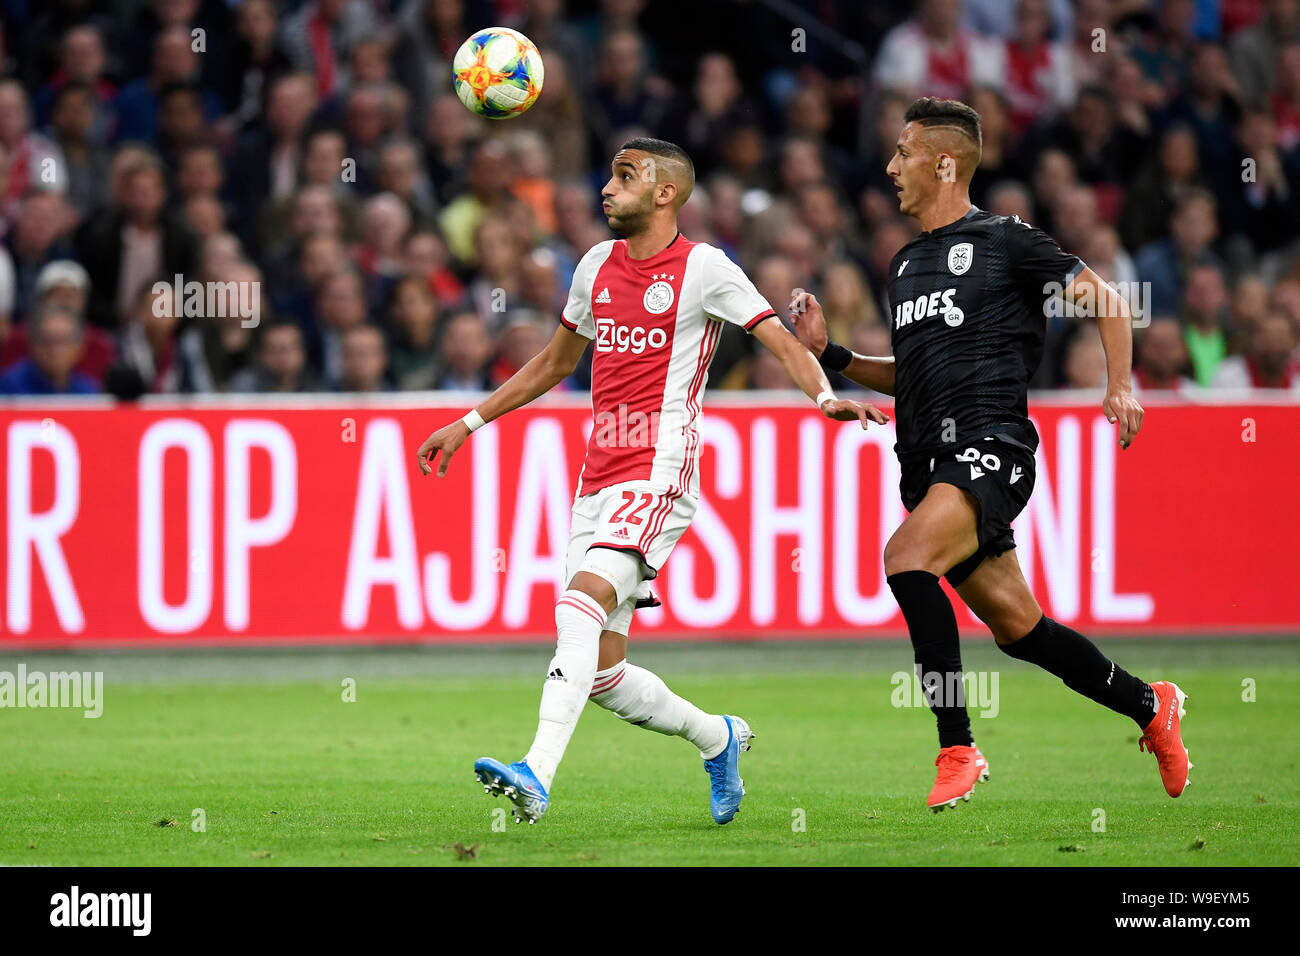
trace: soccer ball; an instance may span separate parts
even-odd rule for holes
[[[453,80],[456,93],[465,106],[475,113],[491,119],[507,119],[524,113],[535,103],[543,87],[544,77],[543,62],[535,45],[523,34],[505,27],[491,27],[475,33],[461,45],[453,60]]]

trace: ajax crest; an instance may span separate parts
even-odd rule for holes
[[[672,286],[667,281],[656,281],[646,289],[643,300],[643,304],[646,311],[652,314],[660,314],[668,310],[674,302],[674,292]]]
[[[949,251],[948,258],[948,268],[953,275],[961,275],[968,271],[972,263],[973,257],[973,246],[968,241],[954,245]]]

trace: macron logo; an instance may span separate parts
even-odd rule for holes
[[[596,304],[609,304],[611,300],[608,288],[602,288],[601,292],[596,296],[595,301]]]

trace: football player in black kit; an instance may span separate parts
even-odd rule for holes
[[[797,290],[790,311],[798,336],[827,369],[894,397],[902,500],[909,514],[884,548],[885,575],[906,620],[927,701],[937,719],[940,746],[937,779],[926,804],[936,811],[969,798],[976,782],[988,778],[988,763],[974,742],[963,696],[957,621],[938,580],[941,574],[992,632],[1001,651],[1049,670],[1073,690],[1136,722],[1143,732],[1139,745],[1155,754],[1164,787],[1172,798],[1182,794],[1191,766],[1179,730],[1186,694],[1172,682],[1147,683],[1123,670],[1080,633],[1045,616],[1028,587],[1016,558],[1010,523],[1026,505],[1034,484],[1037,433],[1027,416],[1027,387],[1043,353],[1047,299],[1060,294],[1080,307],[1092,301],[1107,358],[1108,386],[1102,408],[1127,449],[1141,426],[1143,410],[1131,393],[1131,314],[1126,302],[1078,258],[1064,253],[1050,236],[1015,217],[995,216],[970,204],[968,187],[981,155],[980,119],[974,109],[957,101],[922,98],[911,104],[887,172],[897,187],[901,213],[917,219],[923,231],[900,250],[890,264],[888,291],[893,358],[860,356],[828,340],[823,314],[813,295]]]

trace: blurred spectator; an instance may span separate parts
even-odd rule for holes
[[[973,204],[982,208],[988,208],[988,190],[994,182],[1024,179],[1024,172],[1013,149],[1016,136],[1006,98],[997,90],[990,87],[979,87],[971,94],[970,103],[981,116],[982,147],[980,161],[972,180],[970,193]]]
[[[1221,364],[1211,383],[1217,389],[1244,389],[1249,388],[1284,389],[1300,393],[1300,361],[1295,354],[1298,340],[1294,326],[1285,314],[1274,312],[1268,314],[1256,323],[1243,354],[1228,358]]]
[[[107,371],[117,354],[113,337],[103,330],[85,325],[84,318],[90,287],[89,277],[84,268],[74,260],[60,259],[48,263],[37,276],[28,313],[34,313],[46,308],[54,308],[71,312],[82,322],[82,346],[80,358],[74,368],[97,385],[103,382]],[[7,369],[29,355],[29,326],[24,322],[12,327],[7,336],[0,334],[0,370]]]
[[[214,386],[207,366],[199,336],[190,332],[182,335],[181,303],[176,302],[172,283],[164,280],[155,284],[146,284],[136,297],[136,304],[120,335],[119,348],[122,365],[138,375],[144,392],[159,393],[187,393],[212,391]]]
[[[438,379],[437,388],[445,390],[481,390],[488,387],[487,366],[493,352],[493,344],[484,320],[475,312],[467,311],[452,315],[446,320],[442,343],[444,368]]]
[[[986,192],[984,208],[997,215],[1010,216],[1019,216],[1022,221],[1032,223],[1034,219],[1032,194],[1022,183],[1012,180],[1003,180],[991,186]]]
[[[1189,357],[1182,330],[1176,319],[1165,317],[1155,317],[1147,328],[1136,333],[1133,385],[1136,391],[1171,391],[1187,394],[1194,392],[1195,383],[1184,374],[1189,366]]]
[[[1066,345],[1064,364],[1065,387],[1073,389],[1105,389],[1107,381],[1106,357],[1096,325],[1090,321],[1082,321],[1077,324]]]
[[[298,70],[315,72],[315,94],[323,98],[330,97],[347,84],[347,62],[350,51],[357,42],[375,32],[376,26],[373,7],[364,0],[308,0],[286,18],[281,28],[281,41],[290,60]]]
[[[1191,268],[1187,276],[1183,307],[1186,343],[1197,383],[1209,385],[1228,350],[1226,327],[1228,299],[1222,271],[1212,263],[1200,263]],[[1152,306],[1157,314],[1160,310],[1158,306]]]
[[[1266,17],[1258,23],[1237,32],[1229,41],[1228,48],[1232,71],[1238,82],[1244,103],[1252,106],[1261,104],[1275,84],[1275,70],[1278,49],[1285,43],[1300,39],[1300,2],[1296,0],[1265,0]]]
[[[466,265],[476,265],[478,254],[475,237],[480,224],[490,212],[499,212],[509,198],[508,188],[511,176],[506,148],[499,140],[486,140],[476,145],[469,158],[469,176],[466,191],[446,206],[440,217],[439,224],[449,249],[456,258]]]
[[[225,181],[225,174],[221,153],[216,147],[208,144],[196,143],[185,146],[179,155],[176,177],[176,187],[179,198],[186,200],[198,195],[220,197]]]
[[[397,388],[405,390],[428,390],[436,387],[441,367],[437,338],[439,311],[436,299],[429,284],[416,274],[399,281],[394,290],[388,318],[390,333],[390,371]]]
[[[91,87],[71,81],[63,86],[53,97],[51,131],[53,141],[64,158],[67,175],[67,198],[82,219],[105,204],[108,198],[109,159],[107,150],[99,144],[94,132],[95,106]]]
[[[404,273],[404,244],[411,227],[409,207],[393,193],[381,193],[367,200],[361,214],[361,241],[356,251],[356,260],[364,273],[380,292],[386,291],[386,286]]]
[[[1146,145],[1144,132],[1134,129],[1122,122],[1112,93],[1105,85],[1084,86],[1079,92],[1073,106],[1062,113],[1061,117],[1035,134],[1036,138],[1063,151],[1071,160],[1079,178],[1087,184],[1118,184],[1124,182],[1141,163]]]
[[[157,277],[188,274],[195,265],[196,247],[194,236],[177,213],[165,207],[167,194],[162,164],[156,158],[148,161],[141,160],[123,172],[121,194],[111,212],[86,222],[76,235],[77,257],[88,269],[93,284],[88,316],[90,321],[103,328],[116,329],[122,318],[131,312],[137,290]]]
[[[1195,188],[1187,191],[1177,203],[1170,217],[1170,237],[1149,243],[1138,251],[1136,262],[1140,280],[1150,283],[1152,308],[1156,314],[1173,312],[1177,307],[1182,280],[1192,265],[1207,261],[1223,267],[1211,248],[1218,231],[1216,215],[1217,205],[1212,195],[1203,189]]]
[[[75,370],[82,348],[82,324],[72,311],[48,305],[28,318],[30,357],[21,361],[0,376],[0,395],[94,394],[99,390],[90,379]]]
[[[1034,123],[1070,106],[1076,93],[1072,61],[1064,44],[1052,39],[1052,23],[1047,0],[1016,0],[1013,32],[1005,44],[1006,76],[1006,94],[1009,102],[1011,123],[1017,132],[1022,132]]]
[[[43,125],[52,119],[54,104],[60,93],[70,86],[80,87],[86,91],[89,101],[87,105],[91,115],[87,128],[88,139],[100,146],[105,142],[115,121],[114,101],[117,95],[117,86],[107,77],[108,59],[101,33],[93,23],[83,22],[68,29],[60,42],[58,67],[37,91],[34,98],[36,125]]]
[[[326,382],[339,382],[343,375],[342,335],[349,330],[367,322],[367,307],[362,276],[353,269],[349,268],[324,277],[317,288],[315,305],[316,323],[320,338],[314,349],[316,362]]]
[[[822,278],[822,291],[820,299],[832,340],[846,343],[858,328],[880,323],[880,316],[872,298],[862,270],[853,262],[841,261],[828,266]],[[774,304],[780,314],[784,314],[786,302]]]
[[[929,95],[945,98],[960,98],[970,87],[983,84],[1001,88],[1006,77],[1005,49],[993,40],[962,26],[962,0],[921,0],[915,17],[887,33],[878,53],[873,73],[875,81],[883,87],[899,90],[907,96]]]
[[[16,79],[0,79],[0,162],[4,171],[0,181],[0,215],[12,215],[21,199],[31,189],[60,189],[66,182],[63,159],[56,145],[44,136],[34,131],[28,94]]]
[[[424,278],[428,283],[439,303],[445,305],[458,301],[464,295],[464,285],[449,266],[449,252],[439,233],[425,230],[411,234],[407,239],[405,251],[407,273]],[[567,297],[567,286],[563,291]]]
[[[1116,10],[1110,0],[1076,0],[1074,7],[1073,28],[1070,33],[1069,48],[1072,74],[1078,86],[1092,85],[1104,81],[1108,65],[1112,63],[1116,54],[1124,52],[1124,45],[1117,31],[1113,29]]]
[[[424,171],[420,147],[414,140],[404,138],[390,140],[380,151],[377,181],[377,188],[398,198],[406,207],[408,220],[417,228],[425,228],[434,223],[438,206],[432,187]],[[336,165],[334,176],[335,181],[339,179]]]
[[[1218,181],[1224,200],[1223,226],[1234,235],[1246,255],[1260,255],[1285,247],[1295,240],[1295,226],[1300,208],[1300,154],[1285,155],[1279,145],[1276,122],[1272,114],[1264,110],[1246,111],[1237,128],[1236,141],[1239,151],[1239,160],[1229,174]]]
[[[965,23],[971,29],[992,37],[1008,39],[1015,35],[1018,21],[1019,5],[1002,0],[965,0]],[[1073,14],[1069,0],[1050,0],[1042,5],[1046,32],[1056,40],[1069,36],[1073,20]]]
[[[1133,259],[1121,244],[1117,230],[1113,226],[1098,225],[1080,247],[1079,255],[1093,270],[1107,282],[1120,285],[1120,289],[1131,288],[1138,282],[1137,270]]]
[[[505,323],[500,339],[497,357],[490,370],[489,379],[490,386],[495,388],[503,383],[545,348],[554,330],[554,322],[548,323],[538,314],[529,310],[521,309],[510,313]]]
[[[240,393],[294,393],[320,390],[320,384],[308,366],[302,332],[296,323],[285,321],[274,321],[259,327],[256,363],[232,375],[228,391]]]
[[[231,178],[235,201],[246,230],[241,234],[246,242],[257,237],[252,227],[260,220],[259,214],[266,202],[285,198],[297,190],[303,137],[308,122],[317,104],[310,74],[292,73],[276,78],[269,87],[264,126],[251,132],[232,160],[234,172]]]
[[[557,278],[558,258],[550,248],[540,247],[529,252],[519,263],[518,298],[523,305],[546,316],[555,316],[559,314],[567,298],[567,289],[561,288]]]
[[[276,32],[276,8],[273,0],[242,0],[237,9],[235,30],[220,92],[227,115],[226,126],[233,133],[257,120],[264,111],[266,91],[276,76],[290,71],[292,64]]]
[[[395,77],[412,93],[412,107],[416,115],[427,115],[433,102],[446,87],[447,79],[451,74],[451,63],[457,49],[474,31],[465,21],[464,3],[460,0],[410,0],[399,13],[394,24],[397,43],[394,52]]]
[[[14,269],[14,304],[17,314],[24,315],[33,303],[37,278],[46,265],[54,260],[70,258],[72,251],[65,237],[70,221],[69,211],[62,196],[55,192],[31,192],[21,202],[8,243]]]
[[[192,46],[189,30],[180,24],[161,29],[154,40],[151,73],[125,84],[117,100],[118,141],[138,141],[152,145],[156,143],[159,117],[159,97],[162,91],[177,84],[198,84],[200,80],[200,61]],[[210,89],[199,87],[204,113],[207,120],[215,121],[222,113],[220,97]]]
[[[1169,126],[1162,135],[1156,157],[1134,179],[1120,221],[1120,229],[1125,245],[1135,249],[1162,238],[1167,234],[1170,216],[1179,199],[1194,188],[1203,188],[1207,185],[1199,169],[1199,158],[1196,138],[1191,128],[1183,125]]]
[[[644,40],[636,30],[629,27],[618,27],[606,33],[597,55],[596,79],[586,106],[588,122],[593,131],[593,146],[607,143],[616,131],[634,127],[656,127],[668,112],[670,104],[664,84],[648,67]],[[592,154],[589,161],[598,167],[608,163],[610,157]]]
[[[358,393],[388,391],[392,387],[385,374],[387,363],[386,346],[382,332],[376,325],[362,324],[346,329],[341,338],[341,373],[336,384],[337,390]]]

